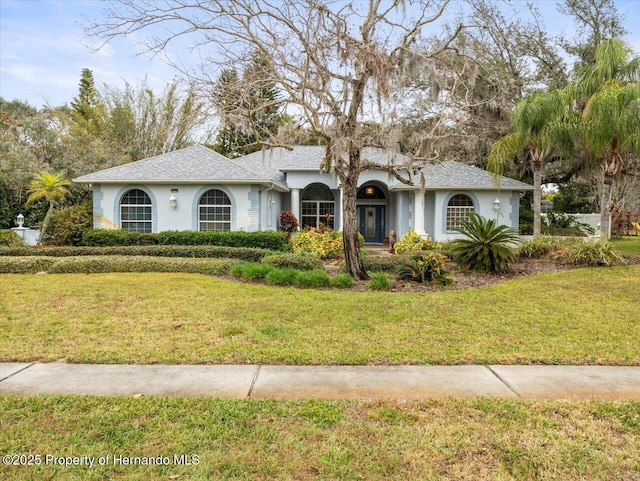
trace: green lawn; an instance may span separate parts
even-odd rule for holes
[[[0,275],[0,361],[52,361],[62,359],[77,363],[252,363],[309,365],[322,364],[370,365],[379,364],[414,364],[511,363],[640,365],[640,265],[622,267],[573,270],[512,280],[482,289],[428,293],[349,292],[294,289],[245,284],[202,275],[164,273],[21,275]]]
[[[0,478],[16,480],[47,479],[84,480],[120,479],[125,480],[181,479],[198,480],[436,480],[524,480],[633,480],[640,475],[640,402],[530,402],[519,400],[439,400],[421,402],[307,401],[288,402],[210,399],[51,397],[0,397],[0,452],[8,454],[41,455],[39,466],[0,466]],[[104,466],[54,466],[53,458],[92,456],[96,465],[101,457]],[[123,465],[122,460],[133,458],[160,458],[161,466]],[[181,458],[197,464],[176,465]]]
[[[616,249],[624,256],[636,257],[640,257],[640,236],[631,236],[627,237],[622,237],[610,239]]]

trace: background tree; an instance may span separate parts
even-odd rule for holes
[[[51,216],[56,206],[62,203],[69,193],[68,188],[71,182],[61,174],[50,173],[46,171],[36,175],[30,185],[29,192],[29,196],[27,200],[27,206],[43,199],[47,201],[49,206],[45,217],[40,229],[39,242],[45,237]]]
[[[226,69],[221,72],[214,86],[213,102],[221,122],[213,149],[222,154],[234,158],[260,150],[265,142],[277,135],[279,129],[285,122],[286,116],[280,112],[282,102],[274,81],[274,75],[270,72],[271,66],[267,58],[254,51],[240,79],[236,69]]]
[[[414,85],[415,90],[420,92],[414,107],[403,119],[403,138],[415,135],[424,140],[427,131],[431,148],[437,150],[439,158],[451,158],[483,167],[493,142],[509,133],[511,112],[518,101],[535,90],[546,87],[555,88],[565,87],[567,80],[566,68],[555,47],[553,40],[545,31],[544,24],[534,7],[530,7],[529,18],[523,18],[522,13],[503,2],[480,0],[470,2],[464,23],[465,27],[452,42],[448,42],[453,30],[435,43],[447,47],[431,59],[428,68],[422,70]]]
[[[596,51],[596,64],[581,69],[568,89],[574,105],[583,106],[579,114],[578,132],[587,167],[598,167],[602,173],[600,237],[605,240],[609,235],[609,223],[611,192],[615,180],[621,173],[626,163],[637,163],[640,156],[640,58],[631,58],[631,49],[619,39],[611,39],[603,43]]]
[[[88,132],[95,136],[100,136],[103,130],[105,122],[105,117],[104,106],[95,87],[95,83],[92,71],[87,68],[83,68],[81,74],[78,96],[73,99],[70,104],[72,118],[75,124],[75,128],[80,130]]]
[[[362,156],[363,147],[371,145],[370,138],[362,135],[362,124],[375,116],[387,122],[395,105],[403,100],[391,97],[403,91],[406,72],[420,66],[424,52],[419,52],[415,45],[424,28],[441,17],[450,0],[388,3],[380,1],[331,3],[313,0],[284,0],[277,2],[242,0],[236,1],[214,0],[205,5],[195,0],[183,0],[179,2],[122,0],[110,10],[109,19],[95,28],[93,33],[109,38],[133,33],[163,22],[171,22],[174,31],[167,37],[150,41],[147,47],[158,52],[171,41],[183,35],[190,35],[194,45],[200,46],[204,73],[243,61],[246,51],[257,51],[259,55],[270,60],[271,68],[266,72],[283,93],[283,100],[298,110],[308,131],[324,140],[326,147],[325,157],[320,169],[336,173],[343,191],[343,235],[347,270],[355,279],[367,278],[359,252],[356,201],[359,173],[369,169],[381,170],[405,182],[392,158],[389,165],[379,165]],[[211,82],[206,74],[192,79],[211,91]],[[397,150],[397,142],[390,143],[388,138],[379,138],[377,143]],[[270,145],[285,145],[288,139],[274,137]]]
[[[557,5],[560,12],[573,18],[578,34],[578,38],[570,39],[560,36],[560,42],[566,52],[577,57],[577,60],[574,67],[577,69],[596,64],[596,52],[602,43],[612,38],[625,36],[626,31],[622,25],[622,20],[613,0],[564,0]]]
[[[205,115],[204,105],[191,90],[187,91],[181,99],[178,93],[178,83],[171,83],[159,96],[144,82],[139,85],[134,87],[127,83],[123,89],[105,87],[101,92],[105,110],[106,122],[103,138],[113,145],[118,145],[126,161],[134,161],[187,147],[196,143],[196,130],[203,128]]]

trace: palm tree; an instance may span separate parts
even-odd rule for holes
[[[602,172],[603,182],[601,194],[601,210],[600,233],[601,239],[607,239],[609,234],[609,223],[611,191],[615,179],[621,172],[626,162],[634,158],[636,162],[640,156],[640,58],[630,59],[632,51],[625,43],[615,37],[603,43],[596,51],[596,64],[580,71],[575,80],[566,88],[575,106],[579,105],[581,114],[580,131],[581,146],[585,153],[584,157],[589,166],[599,166]]]
[[[530,160],[534,181],[534,219],[533,234],[538,237],[541,233],[541,187],[544,164],[557,149],[554,132],[558,127],[564,108],[563,96],[560,91],[555,90],[549,92],[537,93],[518,102],[514,108],[511,121],[512,132],[495,142],[488,157],[488,169],[497,175],[501,175],[507,162],[523,152],[527,154]]]
[[[56,205],[63,201],[69,192],[67,188],[71,182],[65,178],[63,174],[56,174],[45,171],[36,175],[30,184],[29,195],[26,204],[29,205],[42,199],[46,199],[49,203],[49,207],[41,228],[38,243],[41,243],[43,239],[50,220],[50,217]]]

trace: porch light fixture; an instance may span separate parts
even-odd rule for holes
[[[169,206],[171,209],[175,209],[177,206],[177,200],[176,198],[172,193],[169,199]]]
[[[365,194],[368,196],[373,196],[375,192],[374,187],[370,186],[369,186],[365,188]]]
[[[500,199],[498,198],[497,197],[493,203],[493,208],[495,212],[499,212],[501,205]]]
[[[17,221],[18,227],[22,228],[24,223],[24,216],[22,214],[18,214],[17,219]]]

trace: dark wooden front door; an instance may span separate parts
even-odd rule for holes
[[[359,214],[359,231],[363,236],[366,243],[383,243],[384,234],[385,206],[379,205],[372,205],[366,206],[362,205],[358,206]]]

